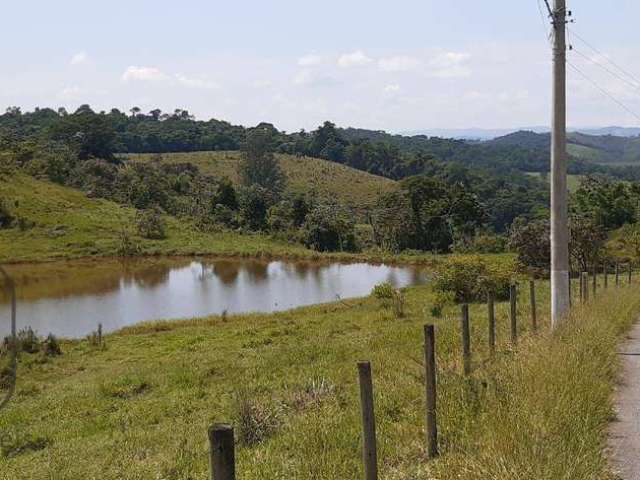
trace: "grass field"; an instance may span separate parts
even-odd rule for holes
[[[523,292],[519,308],[521,335],[517,349],[507,342],[508,305],[497,305],[499,351],[491,361],[486,343],[486,306],[471,306],[474,374],[469,378],[462,377],[457,306],[446,309],[442,318],[431,318],[432,291],[426,286],[406,290],[406,317],[398,319],[371,298],[305,308],[277,314],[198,319],[177,323],[156,323],[134,327],[106,337],[106,349],[95,348],[86,341],[63,342],[63,356],[43,360],[36,354],[22,356],[16,397],[0,417],[3,436],[0,479],[96,478],[161,479],[204,479],[208,470],[206,430],[213,421],[232,421],[242,438],[237,447],[238,479],[361,479],[359,405],[356,360],[372,360],[382,479],[497,479],[600,480],[610,478],[603,452],[606,426],[611,417],[611,397],[617,365],[616,344],[640,311],[640,298],[634,288],[620,288],[615,295],[600,295],[586,308],[577,308],[569,323],[554,336],[548,333],[548,287],[541,284],[538,292],[542,330],[536,337],[529,332],[528,295]],[[422,324],[434,321],[437,331],[439,429],[442,455],[437,461],[425,462],[423,425]]]
[[[36,224],[22,232],[19,228],[0,230],[0,262],[37,261],[90,256],[107,256],[116,254],[123,228],[131,230],[142,255],[166,255],[207,254],[253,256],[270,255],[293,256],[310,256],[315,253],[300,246],[276,241],[265,235],[241,235],[234,233],[203,233],[195,229],[187,222],[167,216],[168,238],[164,240],[146,240],[136,236],[134,225],[135,210],[105,200],[89,198],[79,191],[18,174],[5,178],[0,178],[0,195],[9,205],[13,214]]]
[[[320,196],[338,199],[339,201],[357,209],[374,205],[378,197],[382,193],[393,191],[397,185],[395,181],[374,175],[333,162],[309,157],[299,157],[291,155],[278,155],[281,167],[287,177],[290,191],[298,193],[309,193],[314,192]],[[239,183],[238,167],[240,152],[195,152],[193,153],[166,153],[162,155],[164,161],[173,163],[190,162],[198,166],[203,172],[220,177],[227,176],[235,183]],[[131,155],[130,158],[147,161],[155,156],[150,154]]]

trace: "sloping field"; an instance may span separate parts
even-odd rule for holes
[[[309,157],[299,157],[291,155],[278,155],[281,167],[287,177],[290,191],[298,193],[307,192],[314,192],[320,196],[334,198],[348,205],[358,209],[374,205],[379,194],[393,191],[396,187],[396,181],[374,175],[333,162]],[[221,152],[168,153],[161,155],[164,161],[173,163],[188,162],[195,164],[205,173],[211,174],[219,177],[227,176],[235,183],[239,183],[238,166],[240,159],[240,152]],[[142,154],[140,155],[131,155],[130,158],[144,161],[148,161],[156,156],[152,154]]]

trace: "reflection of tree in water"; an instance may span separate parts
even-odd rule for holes
[[[123,273],[123,280],[126,282],[133,282],[140,287],[145,288],[151,288],[166,283],[168,280],[170,271],[173,269],[166,265],[153,265],[142,269],[126,269]]]
[[[222,283],[226,285],[230,285],[235,283],[238,277],[240,270],[240,264],[238,261],[230,260],[222,260],[214,262],[211,266],[211,269],[214,275],[218,277]]]
[[[265,281],[268,277],[268,269],[269,263],[255,260],[257,261],[249,261],[242,264],[243,271],[246,271],[249,280],[255,283],[259,283]]]
[[[317,279],[320,278],[321,274],[322,264],[313,262],[294,262],[290,264],[293,268],[296,275],[301,279],[307,278],[308,276],[312,276]]]

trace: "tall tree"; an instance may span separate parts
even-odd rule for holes
[[[271,131],[265,128],[256,128],[251,130],[247,134],[246,139],[242,146],[242,158],[239,167],[239,171],[242,181],[245,186],[252,186],[257,185],[278,196],[284,191],[286,180],[284,175],[280,168],[279,163],[273,152],[273,139]]]

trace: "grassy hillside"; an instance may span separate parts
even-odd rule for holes
[[[22,355],[16,397],[0,417],[3,440],[0,468],[3,478],[64,478],[69,480],[90,478],[167,479],[205,478],[208,468],[206,430],[213,421],[232,421],[244,439],[237,446],[238,479],[279,478],[328,480],[361,478],[360,419],[356,361],[368,358],[373,365],[381,479],[529,479],[533,480],[610,479],[603,450],[606,426],[611,417],[611,396],[617,367],[616,342],[640,312],[640,301],[635,288],[620,288],[615,295],[600,295],[586,308],[577,308],[571,322],[555,336],[548,333],[548,287],[540,285],[539,296],[542,332],[535,337],[528,332],[528,294],[521,294],[519,308],[521,336],[517,350],[508,344],[508,305],[497,304],[499,350],[491,362],[486,343],[486,306],[471,306],[474,373],[469,379],[461,376],[460,339],[457,306],[446,309],[442,318],[432,318],[429,313],[433,295],[428,286],[407,289],[406,317],[398,319],[371,298],[307,308],[270,315],[253,315],[138,326],[107,337],[104,350],[84,341],[64,342],[62,356],[43,360],[37,355]],[[436,323],[439,397],[438,406],[442,456],[435,462],[424,462],[424,392],[421,362],[422,348],[421,327],[426,322]]]
[[[293,192],[315,192],[319,195],[337,199],[355,208],[360,208],[374,205],[379,195],[396,189],[396,181],[374,175],[329,161],[308,157],[299,157],[291,155],[278,155],[281,167],[288,178],[289,190]],[[219,176],[226,176],[236,183],[239,183],[238,168],[240,157],[240,152],[197,152],[193,153],[167,153],[162,155],[164,161],[176,163],[183,162],[190,162],[198,166],[203,172]],[[149,154],[131,155],[130,158],[146,161],[154,157],[150,153]]]
[[[281,243],[261,235],[240,235],[233,233],[218,233],[212,234],[199,232],[188,223],[171,217],[167,217],[168,238],[164,240],[145,240],[135,235],[135,210],[105,200],[89,198],[82,192],[23,175],[16,175],[0,177],[0,197],[6,201],[13,215],[26,220],[31,225],[24,230],[16,228],[0,230],[0,262],[26,261],[101,255],[115,255],[121,242],[121,233],[124,228],[132,232],[134,241],[139,245],[141,254],[149,255],[162,254],[184,254],[257,255],[308,256],[314,254],[300,246]]]

